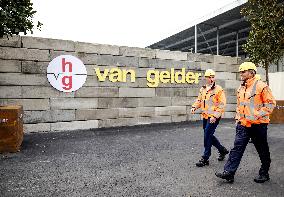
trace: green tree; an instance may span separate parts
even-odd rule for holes
[[[271,63],[276,63],[283,54],[284,50],[284,8],[283,3],[281,4],[276,0],[249,0],[245,6],[241,11],[241,13],[251,24],[251,28],[248,39],[246,44],[243,45],[244,50],[249,54],[250,61],[254,62],[256,64],[261,64],[265,68],[266,72],[266,80],[269,85],[268,72],[268,68]]]
[[[33,2],[32,4],[30,0],[0,0],[0,38],[1,38],[5,35],[10,36],[14,35],[18,35],[21,31],[22,32],[26,35],[28,31],[29,32],[33,33],[32,29],[34,28],[33,19],[34,15],[36,12],[33,8]],[[40,30],[42,24],[38,20],[36,27]]]

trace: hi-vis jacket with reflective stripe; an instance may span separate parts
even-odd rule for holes
[[[206,119],[207,119],[211,117],[220,118],[225,110],[226,100],[225,94],[221,86],[217,85],[216,86],[215,83],[209,89],[205,86],[203,86],[200,90],[198,97],[194,104],[191,106],[196,109],[201,108],[202,110],[202,117]]]
[[[242,125],[247,127],[251,127],[251,124],[269,123],[269,116],[272,112],[276,104],[275,100],[269,87],[267,84],[259,80],[258,81],[255,77],[248,80],[243,84],[239,87],[237,95],[237,101],[236,118]]]

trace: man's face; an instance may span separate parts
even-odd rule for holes
[[[246,80],[251,78],[252,77],[251,73],[247,70],[245,71],[240,71],[240,77],[242,81],[246,81]]]
[[[211,83],[215,82],[215,76],[208,76],[210,77],[205,77],[206,83],[207,84],[213,84]]]

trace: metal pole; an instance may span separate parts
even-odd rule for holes
[[[219,55],[219,27],[217,27],[217,55]]]
[[[236,57],[238,57],[238,49],[239,51],[238,46],[238,30],[236,33]]]
[[[195,26],[195,53],[197,53],[197,23]]]

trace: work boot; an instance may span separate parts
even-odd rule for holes
[[[229,152],[224,146],[224,148],[221,153],[220,151],[219,154],[218,161],[223,161],[225,157]]]
[[[257,175],[259,176],[255,178],[254,181],[257,183],[263,183],[270,180],[269,175],[270,174],[260,174],[262,175]]]
[[[227,171],[225,171],[221,173],[217,173],[216,171],[215,175],[220,178],[223,179],[224,179],[229,183],[233,183],[234,181],[234,174],[231,173]]]
[[[205,165],[209,165],[209,161],[204,159],[203,157],[198,161],[200,162],[196,163],[196,166],[199,167],[204,167]]]

